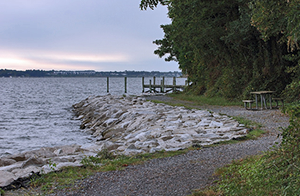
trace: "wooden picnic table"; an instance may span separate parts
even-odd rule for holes
[[[250,92],[250,94],[254,94],[255,95],[256,109],[258,109],[258,95],[260,95],[261,103],[261,109],[265,108],[264,107],[264,105],[266,109],[268,109],[266,100],[266,96],[268,96],[269,97],[270,109],[272,109],[272,94],[276,92],[274,91],[256,91],[254,92]]]

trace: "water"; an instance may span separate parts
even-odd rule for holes
[[[0,78],[0,157],[11,154],[15,154],[26,151],[38,149],[42,147],[50,147],[63,145],[78,144],[84,146],[90,146],[93,142],[91,136],[79,129],[80,121],[75,119],[72,110],[72,105],[92,95],[103,95],[107,94],[106,78]],[[140,95],[142,91],[142,78],[127,78],[127,93],[131,95]],[[124,94],[124,78],[110,78],[110,93],[116,95],[120,95]],[[185,79],[177,79],[177,84],[184,84]],[[166,84],[172,84],[172,78],[166,78]],[[150,78],[145,78],[146,84]],[[161,80],[158,78],[156,82],[158,84]]]

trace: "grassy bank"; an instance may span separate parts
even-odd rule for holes
[[[237,100],[235,101],[230,101],[224,98],[220,97],[207,97],[203,95],[199,96],[191,94],[179,93],[175,93],[167,95],[169,96],[179,100],[189,101],[194,105],[209,105],[228,106],[240,106],[242,102]]]
[[[280,146],[271,151],[259,156],[253,156],[243,160],[237,160],[225,167],[218,169],[216,175],[220,176],[220,180],[216,182],[215,187],[210,187],[204,190],[199,190],[192,195],[196,196],[233,195],[254,195],[261,196],[270,195],[274,196],[289,195],[300,195],[300,103],[288,105],[285,110],[290,116],[290,126],[282,131],[283,140]]]

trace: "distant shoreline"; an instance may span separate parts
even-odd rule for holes
[[[41,70],[32,70],[20,71],[16,70],[0,69],[0,77],[54,77],[183,77],[183,76],[182,72],[176,71],[171,72],[147,71],[102,71],[98,72],[93,70],[77,71],[54,70],[49,71]]]

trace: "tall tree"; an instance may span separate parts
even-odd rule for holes
[[[249,96],[249,92],[255,90],[274,90],[280,92],[289,81],[288,74],[283,70],[291,63],[282,57],[287,54],[287,49],[283,42],[279,42],[282,38],[282,33],[270,33],[268,39],[262,40],[263,35],[258,27],[254,25],[252,15],[256,7],[255,0],[170,0],[168,3],[168,14],[172,22],[171,24],[161,26],[165,34],[164,39],[153,41],[159,46],[155,53],[161,57],[167,55],[166,61],[174,60],[178,62],[180,70],[188,74],[190,80],[194,84],[191,90],[196,93],[200,94],[204,93],[209,96],[223,96],[231,99],[239,97],[242,95]]]
[[[293,80],[288,84],[283,92],[283,94],[288,101],[300,100],[300,55],[299,51],[300,27],[300,0],[256,0],[251,4],[252,8],[252,25],[256,27],[261,33],[264,40],[267,41],[273,36],[280,36],[279,42],[284,43],[287,47],[289,53],[282,57],[286,59],[290,62],[285,71],[288,73],[288,77]]]

